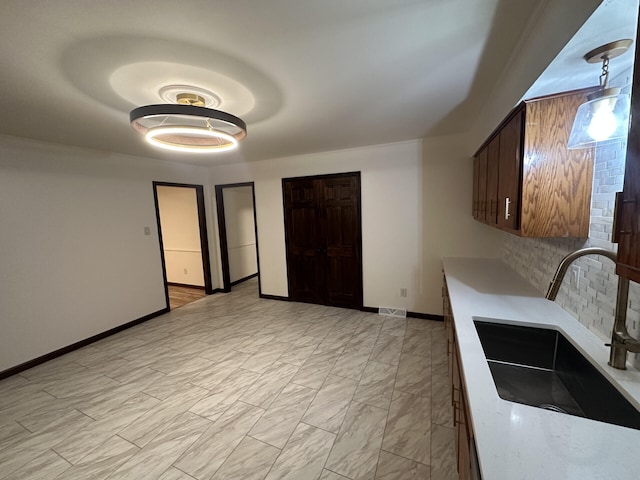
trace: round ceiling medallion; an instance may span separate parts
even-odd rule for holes
[[[211,108],[216,108],[220,106],[222,102],[220,97],[208,89],[189,85],[179,85],[167,85],[160,88],[158,93],[161,99],[167,103],[175,104],[176,103],[181,103],[178,98],[186,94],[190,94],[202,98],[204,102],[204,105],[196,105]]]
[[[249,89],[242,83],[226,75],[205,67],[169,62],[140,62],[121,66],[111,73],[109,80],[112,89],[120,96],[134,105],[146,105],[163,103],[170,104],[177,104],[177,94],[190,93],[203,97],[205,101],[205,107],[212,108],[219,108],[244,118],[256,106],[255,98]]]

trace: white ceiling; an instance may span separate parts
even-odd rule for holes
[[[598,84],[601,71],[601,64],[589,64],[583,58],[585,54],[595,48],[610,42],[621,39],[636,39],[636,30],[639,0],[605,0],[563,49],[526,93],[523,98],[530,98],[573,89],[590,87]],[[609,69],[612,85],[621,86],[630,86],[634,55],[635,43],[626,53],[610,61]]]
[[[204,164],[227,163],[241,159],[254,160],[420,138],[424,136],[468,131],[474,113],[487,99],[497,74],[507,63],[513,47],[546,0],[114,0],[89,2],[85,0],[5,0],[0,3],[0,133],[135,155]],[[239,152],[197,158],[164,153],[146,145],[129,126],[128,111],[148,103],[162,103],[157,90],[166,84],[191,84],[212,90],[223,99],[219,108],[240,116],[248,123],[248,135]],[[635,12],[614,18],[635,30]],[[602,6],[624,4],[638,0],[605,0]],[[549,70],[545,85],[552,85],[559,73]],[[582,53],[586,43],[575,46]]]

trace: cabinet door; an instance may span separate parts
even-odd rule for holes
[[[471,478],[470,474],[471,470],[470,468],[471,464],[470,449],[471,435],[468,423],[469,419],[466,406],[466,397],[463,387],[460,393],[461,401],[458,425],[459,432],[458,437],[459,441],[458,464],[459,480],[468,480]]]
[[[471,436],[467,413],[467,402],[460,367],[459,353],[456,341],[453,356],[454,361],[453,372],[453,402],[454,432],[457,451],[457,467],[459,476],[459,480],[468,480],[470,477],[470,442]]]
[[[453,349],[454,345],[453,316],[446,280],[446,277],[443,276],[443,285],[442,289],[443,303],[443,312],[447,345],[448,370],[450,383],[453,383]],[[451,400],[453,404],[453,398]]]
[[[618,275],[624,276],[635,282],[640,282],[640,233],[638,225],[640,221],[640,75],[640,49],[636,41],[635,62],[632,90],[631,107],[631,121],[627,144],[624,184],[623,190],[618,199],[615,225],[616,229],[615,236],[619,242],[618,250],[617,267],[616,271]]]
[[[500,134],[499,163],[498,202],[497,217],[497,223],[500,228],[516,231],[519,227],[519,213],[521,175],[522,143],[523,112],[519,111],[504,127]]]
[[[526,103],[525,128],[523,143],[522,188],[520,211],[520,235],[524,237],[588,237],[589,226],[593,172],[594,148],[568,150],[567,145],[574,118],[579,106],[589,99],[586,89],[578,92],[550,96]]]
[[[616,238],[619,243],[618,250],[616,273],[636,282],[640,282],[640,234],[638,226],[640,214],[638,203],[640,199],[640,187],[638,183],[640,172],[640,156],[630,156],[628,145],[625,173],[624,189],[618,200],[616,216]],[[635,164],[630,167],[630,163]],[[640,111],[636,114],[640,115]]]
[[[479,158],[476,156],[473,163],[473,183],[472,206],[472,214],[474,219],[479,220],[479,193],[478,189],[479,175]]]
[[[486,147],[477,155],[478,163],[478,219],[481,221],[485,221],[487,208],[487,173],[488,153]]]
[[[500,154],[500,135],[497,135],[487,146],[487,163],[486,200],[485,223],[493,226],[497,225],[498,190]]]
[[[455,339],[455,331],[454,333],[454,337],[452,357],[452,372],[451,391],[453,411],[453,424],[457,458],[459,458],[460,444],[460,433],[458,419],[461,398],[460,393],[460,388],[461,380],[460,375],[457,343]]]

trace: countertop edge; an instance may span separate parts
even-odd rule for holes
[[[583,480],[591,478],[637,479],[637,447],[640,443],[640,431],[505,401],[498,396],[473,323],[474,318],[481,317],[508,323],[547,327],[559,330],[638,408],[640,404],[640,371],[634,368],[624,371],[614,369],[608,366],[608,350],[600,339],[555,303],[548,300],[524,279],[497,258],[445,258],[442,262],[447,282],[460,351],[461,369],[466,388],[483,479],[504,480],[555,478]]]

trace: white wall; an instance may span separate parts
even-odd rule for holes
[[[250,186],[242,187],[228,187],[223,189],[225,217],[230,276],[230,281],[234,282],[252,275],[256,274],[258,270],[253,202],[253,192]]]
[[[188,187],[157,186],[158,203],[160,215],[167,277],[168,282],[204,287],[204,279],[196,190]]]
[[[414,312],[442,314],[440,258],[444,255],[474,255],[480,253],[498,257],[501,243],[493,240],[496,233],[470,219],[472,165],[464,154],[466,138],[444,137],[424,143],[420,140],[269,160],[259,162],[211,167],[211,181],[215,184],[255,181],[255,188],[262,294],[288,296],[281,178],[355,171],[361,171],[362,193],[363,266],[364,305],[372,307],[386,306],[402,307]],[[400,297],[400,288],[407,288],[407,298]],[[455,238],[448,238],[447,234],[461,234]]]
[[[165,162],[0,136],[0,371],[4,370],[166,307],[154,203],[152,181],[196,183],[206,174],[206,169]],[[150,235],[144,235],[144,226],[150,227]]]
[[[423,231],[422,238],[423,264],[422,285],[424,303],[433,309],[442,303],[441,290],[432,287],[438,278],[441,284],[442,271],[441,258],[446,257],[497,257],[501,254],[502,232],[474,220],[472,216],[472,193],[473,163],[468,154],[468,135],[451,135],[424,139],[422,147],[423,165],[422,177],[423,197]]]

